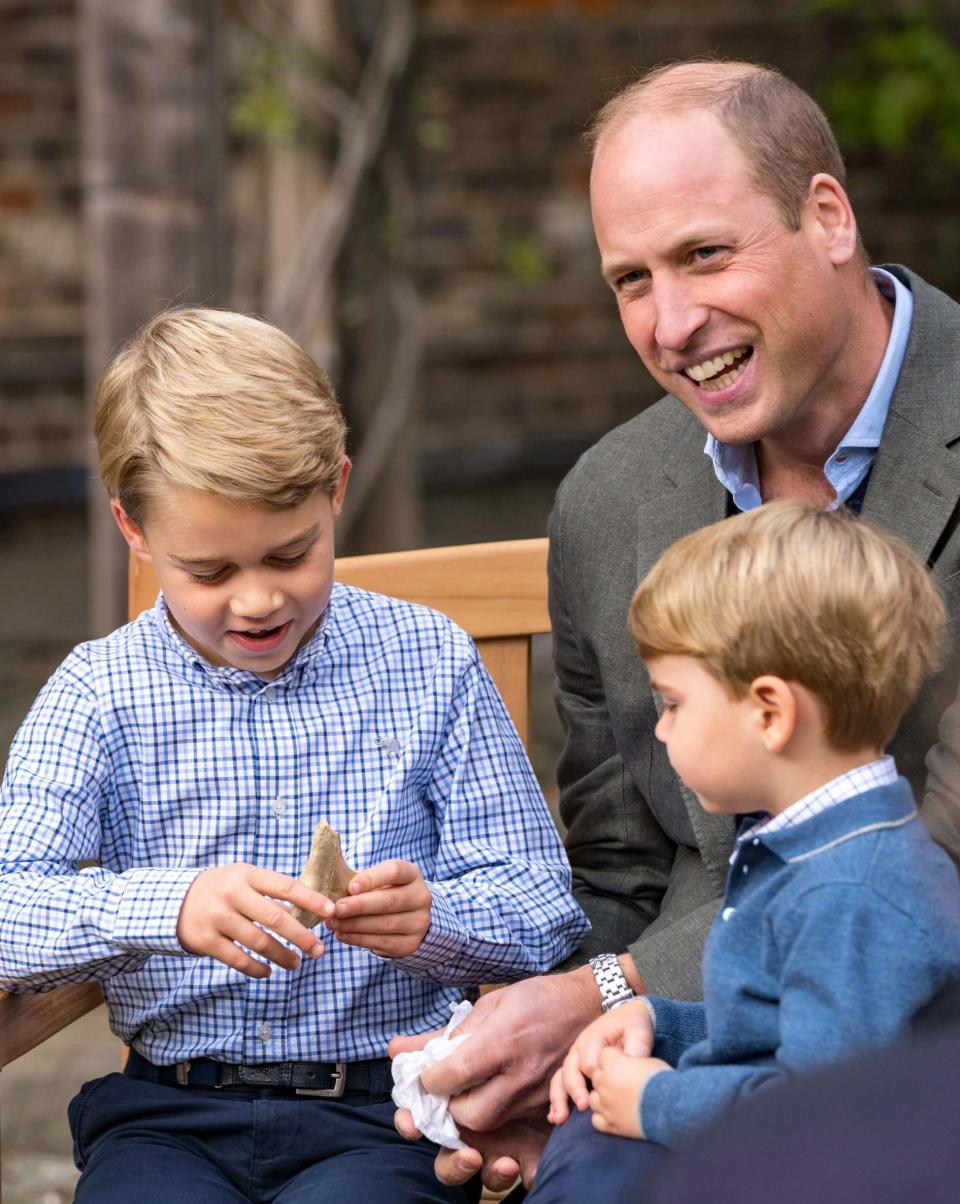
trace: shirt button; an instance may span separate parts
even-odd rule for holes
[[[747,874],[749,870],[749,866],[745,864],[742,868],[742,872],[745,876]]]
[[[262,693],[262,697],[265,702],[270,702],[274,700],[275,691],[273,687],[267,687]]]
[[[754,838],[752,842],[753,846],[758,846],[760,842],[759,843],[759,838]]]
[[[287,803],[285,799],[279,797],[273,800],[272,809],[275,818],[279,820],[285,815]]]
[[[722,919],[725,923],[731,918],[735,911],[735,907],[726,907],[722,912]]]
[[[272,1037],[272,1026],[268,1023],[262,1023],[257,1029],[256,1033],[257,1039],[264,1043],[266,1043],[270,1041]]]

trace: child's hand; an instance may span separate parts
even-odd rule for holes
[[[592,1076],[593,1088],[589,1096],[589,1104],[593,1112],[592,1125],[599,1131],[625,1137],[641,1138],[645,1137],[640,1122],[640,1101],[642,1092],[648,1081],[657,1074],[672,1069],[665,1061],[650,1057],[632,1057],[612,1047],[601,1051],[598,1064]]]
[[[421,944],[430,926],[432,897],[419,869],[411,863],[399,860],[387,860],[356,874],[349,884],[349,896],[336,901],[334,918],[324,921],[342,943],[364,947],[383,957],[402,957],[414,952]]]
[[[553,1124],[562,1124],[569,1116],[568,1096],[580,1112],[584,1111],[589,1103],[588,1079],[592,1079],[602,1053],[605,1049],[613,1048],[632,1058],[647,1057],[653,1048],[653,1027],[649,1008],[641,998],[619,1006],[595,1020],[582,1031],[572,1046],[560,1068],[555,1072],[550,1085],[550,1106],[548,1118]]]
[[[198,875],[185,895],[179,914],[176,935],[185,951],[202,956],[210,956],[252,978],[269,977],[270,967],[246,953],[244,947],[285,969],[296,970],[301,960],[297,953],[269,935],[267,928],[295,945],[311,958],[320,958],[325,948],[314,932],[298,922],[278,900],[284,900],[308,909],[324,917],[333,913],[333,904],[325,896],[282,874],[243,863],[206,869]]]

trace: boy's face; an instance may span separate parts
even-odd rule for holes
[[[654,733],[666,746],[670,763],[686,786],[691,789],[708,812],[723,814],[767,809],[762,788],[770,772],[757,726],[757,710],[749,696],[736,700],[694,657],[667,655],[647,661],[652,685],[663,697],[664,708]]]
[[[345,459],[338,488],[332,496],[319,489],[298,506],[288,509],[234,502],[212,494],[169,484],[153,502],[142,530],[113,502],[114,516],[132,551],[153,565],[173,623],[182,636],[211,664],[246,669],[268,679],[276,677],[295,652],[311,637],[329,601],[334,574],[334,527],[342,507],[351,462]]]

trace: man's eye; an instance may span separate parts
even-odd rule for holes
[[[705,261],[713,258],[720,253],[721,248],[716,246],[697,247],[693,254],[698,260]]]
[[[618,277],[615,281],[617,288],[639,283],[646,279],[646,273],[642,270],[634,270],[625,273]]]

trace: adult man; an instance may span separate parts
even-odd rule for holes
[[[679,782],[653,736],[657,707],[623,620],[635,585],[666,547],[688,531],[774,497],[797,496],[826,505],[847,504],[904,537],[932,566],[952,616],[960,616],[960,461],[953,453],[960,434],[960,307],[904,269],[871,274],[844,187],[844,168],[832,133],[812,99],[778,74],[746,63],[685,63],[655,71],[608,102],[595,123],[591,203],[602,264],[631,344],[669,395],[590,449],[561,485],[551,523],[550,583],[559,704],[567,733],[558,776],[577,893],[594,926],[584,954],[617,953],[617,960],[515,985],[480,1002],[471,1023],[475,1036],[423,1079],[428,1089],[456,1096],[451,1110],[461,1124],[479,1131],[540,1104],[546,1079],[575,1032],[629,989],[695,999],[702,946],[724,881],[733,833],[732,820],[708,816]],[[890,748],[919,797],[925,796],[924,760],[959,672],[953,647],[938,680],[906,717]],[[477,1149],[440,1155],[438,1174],[458,1178],[482,1164],[492,1183],[514,1168],[494,1155],[510,1149],[532,1167],[538,1141],[524,1128],[475,1138]],[[926,794],[923,813],[934,835],[958,855],[960,828],[950,806],[950,784],[937,780]]]

